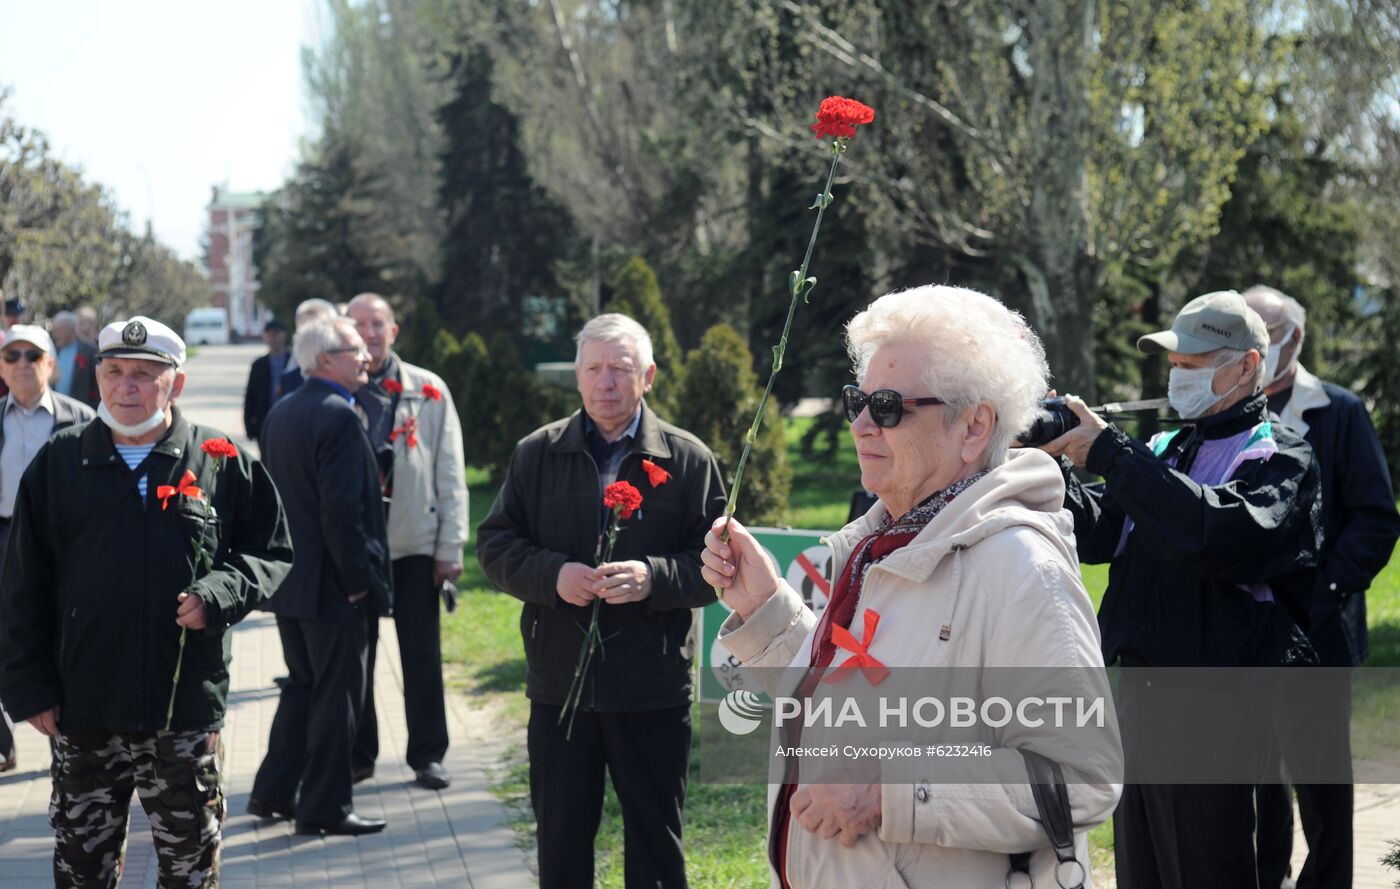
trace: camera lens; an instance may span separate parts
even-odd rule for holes
[[[1079,425],[1079,418],[1067,405],[1063,397],[1044,399],[1041,409],[1026,432],[1017,438],[1020,443],[1027,446],[1040,446],[1057,438]]]

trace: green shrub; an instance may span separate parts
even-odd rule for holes
[[[685,378],[680,392],[676,423],[701,438],[715,452],[727,483],[732,484],[733,475],[762,392],[758,387],[750,351],[737,331],[727,324],[717,324],[704,333],[699,347],[687,354]],[[736,513],[748,525],[774,525],[784,521],[792,475],[785,449],[784,420],[773,399],[767,404],[764,421],[746,469]]]
[[[606,307],[608,311],[624,314],[634,319],[646,329],[652,340],[655,361],[658,369],[653,389],[647,396],[648,405],[663,418],[674,421],[677,406],[676,400],[683,383],[682,351],[673,330],[669,311],[662,299],[657,277],[642,257],[634,257],[622,267],[613,282],[613,293]]]
[[[541,384],[532,371],[525,367],[506,333],[497,333],[488,345],[477,333],[469,333],[449,352],[451,334],[439,330],[434,347],[447,353],[438,370],[453,393],[462,427],[467,464],[487,469],[495,480],[502,476],[517,442],[539,427],[570,413],[576,406],[567,391]]]

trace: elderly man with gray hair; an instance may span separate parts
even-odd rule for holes
[[[274,406],[264,422],[262,442],[266,466],[285,503],[296,558],[289,575],[264,608],[275,614],[289,672],[270,731],[267,754],[257,773],[247,806],[248,813],[265,818],[295,817],[298,833],[358,835],[384,830],[384,820],[361,817],[352,809],[352,748],[366,692],[367,623],[371,616],[390,613],[392,591],[385,521],[377,463],[354,406],[353,393],[366,383],[369,354],[350,320],[335,317],[306,325],[297,331],[293,348],[308,382]]]
[[[54,317],[51,324],[52,339],[55,347],[56,377],[52,388],[60,394],[79,400],[95,409],[100,398],[96,377],[96,346],[78,338],[79,318],[74,312],[60,311]]]
[[[675,888],[686,886],[681,821],[691,741],[691,609],[714,602],[714,591],[701,580],[700,554],[708,527],[724,509],[725,492],[718,464],[709,449],[691,434],[659,419],[643,401],[657,374],[650,336],[635,320],[613,312],[590,320],[578,335],[575,371],[583,409],[527,435],[516,447],[501,489],[477,536],[477,555],[486,574],[497,586],[525,602],[521,620],[531,712],[528,729],[531,799],[535,816],[541,889],[594,886],[593,844],[601,816],[605,769],[611,774],[624,818],[626,886]],[[603,491],[614,481],[628,481],[643,491],[642,515],[630,520],[617,539],[612,561],[598,565],[604,516]],[[598,613],[607,655],[592,662],[569,735],[559,721],[595,600],[604,603]]]
[[[1365,593],[1392,553],[1400,529],[1386,457],[1363,400],[1346,388],[1316,378],[1299,361],[1306,330],[1306,311],[1295,299],[1271,287],[1259,285],[1246,290],[1242,297],[1262,317],[1270,336],[1263,386],[1271,409],[1313,447],[1320,468],[1323,540],[1317,582],[1312,594],[1309,634],[1323,667],[1361,666],[1368,656]],[[1351,885],[1353,866],[1353,792],[1350,783],[1296,785],[1300,816],[1310,852],[1296,881],[1299,889]],[[1289,870],[1293,835],[1292,800],[1286,784],[1264,784],[1258,789],[1260,886],[1276,888]],[[1322,733],[1343,750],[1349,747],[1350,686],[1344,678],[1324,700],[1331,712],[1310,711],[1300,717],[1314,737]],[[1288,744],[1298,732],[1281,732],[1285,765],[1289,757]]]
[[[299,303],[294,314],[294,333],[316,322],[335,318],[339,314],[334,304],[322,298],[310,298]],[[280,393],[284,397],[299,388],[306,377],[302,370],[298,356],[294,351],[280,378]]]

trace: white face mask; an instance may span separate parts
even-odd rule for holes
[[[1169,385],[1168,398],[1170,404],[1184,421],[1201,417],[1230,393],[1214,394],[1212,387],[1213,378],[1218,368],[1214,367],[1194,368],[1182,368],[1172,367],[1169,372]]]
[[[1264,378],[1266,386],[1270,385],[1280,377],[1288,373],[1296,362],[1298,357],[1296,348],[1287,366],[1279,368],[1279,363],[1283,349],[1289,345],[1293,337],[1295,330],[1295,326],[1289,325],[1285,327],[1286,333],[1280,342],[1269,346],[1265,364]]]
[[[166,419],[165,409],[159,409],[148,418],[140,423],[133,425],[123,424],[113,416],[104,402],[99,402],[97,413],[98,418],[113,431],[124,436],[135,438],[142,436],[158,428]]]

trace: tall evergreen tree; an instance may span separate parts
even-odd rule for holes
[[[443,267],[437,302],[440,316],[455,333],[506,334],[519,349],[525,343],[527,299],[542,298],[550,303],[563,298],[555,272],[555,263],[566,254],[573,230],[568,216],[531,177],[521,145],[517,116],[492,99],[492,61],[486,49],[470,45],[452,58],[450,69],[452,96],[437,113],[445,137],[439,198],[448,221],[442,249]]]
[[[298,302],[316,296],[336,302],[346,301],[362,291],[376,291],[392,297],[410,285],[412,274],[381,258],[384,252],[379,195],[382,180],[362,167],[353,141],[334,130],[327,130],[314,157],[300,163],[294,177],[268,201],[254,235],[254,256],[260,275],[259,299],[281,315],[289,318]]]

